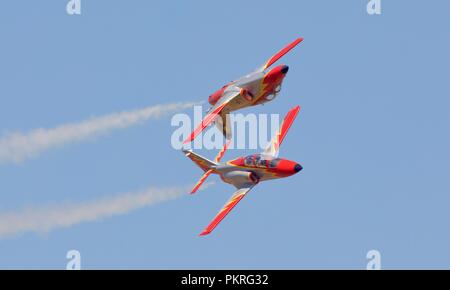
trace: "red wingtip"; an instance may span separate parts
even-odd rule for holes
[[[201,236],[205,236],[211,233],[209,232],[211,231],[205,231],[200,234],[198,235]]]
[[[290,50],[302,42],[304,39],[305,38],[302,37],[298,38],[295,40],[289,45],[288,46],[287,48]]]
[[[269,60],[264,66],[263,68],[266,69],[272,65],[276,62],[291,50],[304,40],[304,39],[305,38],[301,37],[299,38],[298,38],[287,46],[281,50],[270,59]]]
[[[206,171],[201,177],[197,183],[194,187],[191,192],[191,194],[193,194],[198,191],[198,190],[204,182],[213,171],[210,169]]]
[[[198,184],[191,190],[190,194],[192,195],[195,194],[201,185],[202,184]]]

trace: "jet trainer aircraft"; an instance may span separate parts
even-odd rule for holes
[[[299,38],[280,51],[267,61],[262,67],[251,73],[237,80],[231,82],[227,84],[220,89],[209,96],[208,101],[212,106],[207,114],[198,126],[183,143],[185,144],[194,140],[203,130],[214,122],[227,139],[229,139],[231,132],[229,124],[226,119],[226,115],[231,112],[247,107],[265,103],[271,101],[277,96],[281,89],[282,83],[289,69],[288,65],[280,65],[275,67],[268,71],[265,71],[302,41],[304,38]]]
[[[231,184],[237,188],[237,190],[208,226],[204,230],[200,235],[202,236],[211,233],[216,227],[247,193],[257,184],[262,181],[287,177],[295,174],[302,170],[302,166],[295,162],[277,157],[280,146],[299,111],[301,107],[297,106],[290,110],[284,119],[277,135],[275,135],[263,153],[242,157],[223,163],[219,163],[227,148],[228,142],[219,153],[213,162],[189,150],[182,151],[205,172],[193,189],[192,194],[196,192],[210,174],[218,174],[224,182]]]

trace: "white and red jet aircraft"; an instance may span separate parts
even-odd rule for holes
[[[203,130],[214,122],[216,122],[217,127],[221,130],[226,138],[230,138],[231,131],[229,127],[229,123],[226,119],[226,115],[231,112],[247,107],[265,103],[274,99],[280,91],[282,83],[289,69],[287,65],[280,65],[275,67],[268,71],[266,70],[301,42],[303,41],[303,38],[299,38],[280,51],[267,61],[267,63],[260,68],[246,76],[227,84],[213,94],[209,96],[208,101],[212,106],[206,116],[198,126],[183,143],[185,144],[194,140]]]
[[[257,184],[262,181],[287,177],[295,174],[302,170],[302,166],[296,162],[285,159],[277,158],[279,147],[296,117],[301,107],[297,106],[288,112],[281,125],[280,130],[274,137],[263,153],[242,157],[223,163],[219,163],[227,148],[228,141],[214,161],[209,160],[189,150],[182,151],[205,172],[193,189],[191,193],[195,193],[211,173],[218,174],[224,182],[231,184],[237,188],[237,190],[209,225],[204,230],[200,235],[206,235],[212,232],[215,228],[224,218],[251,189]]]

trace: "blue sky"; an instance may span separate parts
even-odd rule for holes
[[[225,83],[255,69],[276,51],[300,35],[306,40],[282,61],[291,66],[280,97],[266,105],[242,112],[285,113],[293,105],[301,104],[302,110],[281,148],[281,156],[300,162],[305,169],[294,177],[265,183],[253,189],[212,235],[205,238],[196,236],[229,198],[234,188],[220,182],[195,196],[190,196],[91,223],[84,223],[45,234],[26,233],[0,240],[0,268],[65,268],[67,250],[76,249],[81,252],[82,268],[208,269],[227,268],[323,269],[366,268],[366,252],[372,249],[380,250],[383,268],[450,268],[450,241],[448,205],[450,201],[449,74],[450,61],[449,20],[450,3],[446,1],[383,1],[382,16],[368,16],[364,1],[268,1],[128,1],[82,0],[82,16],[68,16],[65,11],[66,1],[5,1],[0,19],[0,137],[15,131],[24,132],[40,127],[49,128],[91,117],[163,103],[200,101]],[[57,148],[21,164],[0,164],[0,213],[55,204],[90,201],[151,186],[184,186],[196,181],[202,172],[170,145],[170,116],[80,143]],[[252,152],[234,150],[226,153],[225,160]],[[200,151],[211,159],[216,152]]]

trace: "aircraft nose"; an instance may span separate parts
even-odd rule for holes
[[[281,71],[283,74],[287,74],[287,73],[289,70],[289,66],[285,66],[287,65],[283,66],[283,69],[282,67]]]
[[[300,164],[296,164],[294,167],[294,170],[296,173],[302,170],[303,168]]]

